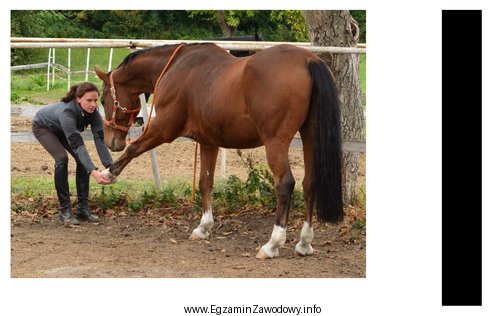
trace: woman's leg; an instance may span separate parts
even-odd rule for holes
[[[99,222],[100,220],[98,216],[91,214],[88,205],[89,185],[90,175],[84,167],[70,146],[66,138],[63,138],[60,140],[62,145],[72,156],[76,162],[76,178],[77,200],[77,211],[76,218],[79,220],[93,222]]]
[[[33,123],[32,130],[34,135],[41,145],[45,148],[55,161],[54,180],[60,207],[60,219],[63,223],[76,225],[80,223],[73,217],[71,209],[70,195],[68,181],[68,156],[58,136],[46,129],[40,127]]]
[[[76,217],[80,220],[92,222],[99,222],[100,220],[98,216],[91,214],[90,210],[88,206],[89,184],[90,176],[85,169],[81,163],[77,162],[76,169],[76,177],[77,199],[77,213]]]

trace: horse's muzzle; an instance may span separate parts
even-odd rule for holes
[[[126,142],[123,138],[123,140],[121,140],[114,137],[108,142],[109,141],[105,141],[107,147],[113,152],[118,152],[124,150],[126,146]]]

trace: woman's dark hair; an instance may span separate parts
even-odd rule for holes
[[[96,85],[90,82],[84,82],[79,84],[71,86],[66,96],[61,99],[61,101],[67,103],[73,100],[77,97],[82,97],[85,93],[95,91],[99,94],[99,91]]]

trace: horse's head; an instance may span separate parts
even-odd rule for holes
[[[107,147],[112,151],[122,151],[126,146],[126,137],[131,126],[141,107],[138,93],[134,91],[122,81],[117,81],[115,71],[107,73],[95,68],[96,74],[103,82],[103,86],[101,100],[105,112],[104,119],[104,140]]]

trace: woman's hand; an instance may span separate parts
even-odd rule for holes
[[[107,168],[101,172],[104,178],[110,181],[111,184],[116,182],[117,181],[117,177],[115,176],[109,171],[109,167]]]
[[[103,173],[95,169],[91,172],[91,175],[95,178],[97,183],[99,184],[108,185],[106,184],[111,184],[111,181],[110,181],[102,174]]]

